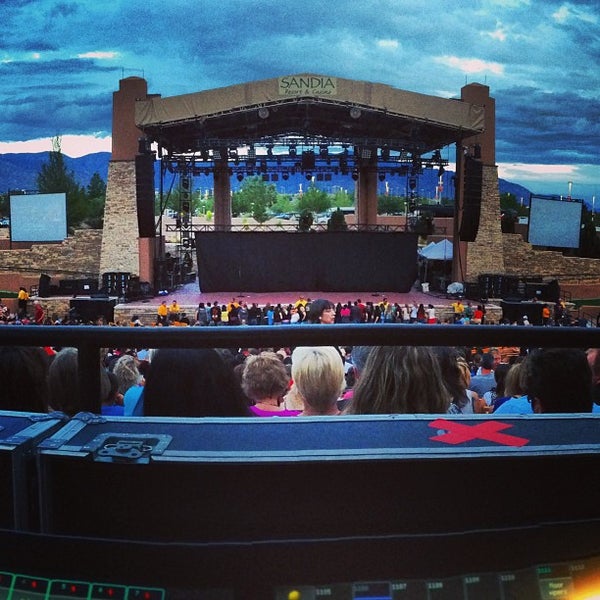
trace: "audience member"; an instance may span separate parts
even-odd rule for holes
[[[423,414],[447,413],[451,404],[451,396],[443,381],[440,368],[431,348],[416,346],[377,346],[370,351],[363,370],[356,385],[353,398],[345,412],[352,414]]]
[[[110,385],[110,390],[108,396],[101,402],[101,414],[105,416],[124,416],[123,396],[119,391],[119,381],[116,375],[112,372],[107,372]]]
[[[220,417],[231,416],[247,416],[249,412],[240,389],[235,380],[232,365],[225,361],[215,349],[188,349],[160,348],[153,356],[149,367],[143,394],[145,416],[176,416],[191,417],[214,416]]]
[[[283,362],[278,354],[269,351],[247,357],[243,366],[241,386],[245,394],[254,403],[249,410],[256,416],[262,417],[281,416],[295,416],[301,411],[293,410],[286,410],[283,401],[289,387],[289,375]]]
[[[78,364],[78,349],[70,347],[65,347],[58,352],[53,359],[48,372],[48,400],[49,410],[60,411],[72,416],[83,410],[79,383]],[[98,368],[100,372],[100,404],[109,398],[111,386],[106,369],[99,364]]]
[[[307,322],[315,324],[333,324],[335,320],[335,312],[336,308],[334,303],[325,299],[315,299],[310,304],[306,319]]]
[[[489,391],[495,386],[495,380],[493,368],[495,360],[494,355],[490,352],[485,352],[482,356],[480,368],[477,374],[472,377],[470,385],[472,390],[480,396],[482,396]]]
[[[592,411],[592,373],[585,353],[580,349],[542,348],[532,350],[520,366],[521,372],[520,378],[526,395],[508,400],[495,409],[494,414],[566,413],[587,413]]]
[[[494,370],[495,385],[487,392],[483,396],[485,401],[488,406],[493,406],[497,398],[501,398],[505,396],[505,385],[506,377],[510,369],[511,365],[503,363],[499,363]]]
[[[534,413],[586,413],[592,411],[592,372],[585,353],[581,350],[569,348],[544,348],[533,350],[528,356],[525,362],[525,385]]]
[[[493,412],[496,412],[501,406],[507,402],[512,402],[513,406],[521,404],[525,412],[530,412],[530,405],[527,397],[525,393],[523,378],[524,369],[522,369],[522,362],[516,362],[509,366],[509,369],[505,377],[503,396],[497,396],[493,401]]]
[[[592,375],[592,396],[594,404],[593,409],[594,412],[600,412],[600,348],[589,348],[586,352],[587,359],[591,369]]]
[[[40,347],[0,346],[0,410],[42,413],[47,412],[47,377],[49,358],[45,351]]]
[[[451,395],[452,403],[456,408],[455,410],[462,414],[484,413],[487,412],[484,401],[480,398],[478,394],[469,389],[471,377],[468,364],[464,358],[456,348],[443,346],[445,347],[436,347],[432,349],[439,365],[443,381]]]
[[[324,346],[320,347],[296,347],[292,354],[292,378],[297,391],[303,400],[304,406],[301,416],[330,415],[340,414],[337,403],[345,387],[344,367],[339,350],[332,346]]]

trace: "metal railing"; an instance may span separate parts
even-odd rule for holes
[[[341,346],[370,345],[462,346],[579,347],[600,347],[600,328],[566,327],[481,326],[377,324],[338,325],[227,326],[215,327],[162,328],[75,326],[0,326],[0,345],[78,347],[79,381],[84,411],[100,412],[100,378],[99,367],[102,348],[163,348],[168,347],[191,348],[241,348],[290,347],[312,345],[337,345]]]

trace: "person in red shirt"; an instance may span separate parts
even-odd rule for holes
[[[34,303],[34,323],[41,326],[44,322],[45,316],[45,312],[40,302],[36,300]]]

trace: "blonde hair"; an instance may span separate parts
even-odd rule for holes
[[[292,354],[292,378],[297,390],[302,397],[305,404],[315,413],[325,414],[330,411],[335,405],[345,387],[344,367],[341,355],[334,346],[323,346],[321,347],[297,347]]]

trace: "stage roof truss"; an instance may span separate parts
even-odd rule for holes
[[[329,145],[366,145],[401,150],[421,155],[483,131],[483,108],[457,100],[450,100],[401,90],[381,84],[305,74],[286,78],[307,81],[334,81],[336,94],[331,96],[308,93],[290,97],[281,96],[281,78],[254,82],[169,98],[154,97],[136,104],[136,123],[151,141],[156,142],[170,154],[192,153],[202,148],[215,149],[239,147],[267,142],[277,144],[281,138],[293,136],[308,139],[317,139]]]

